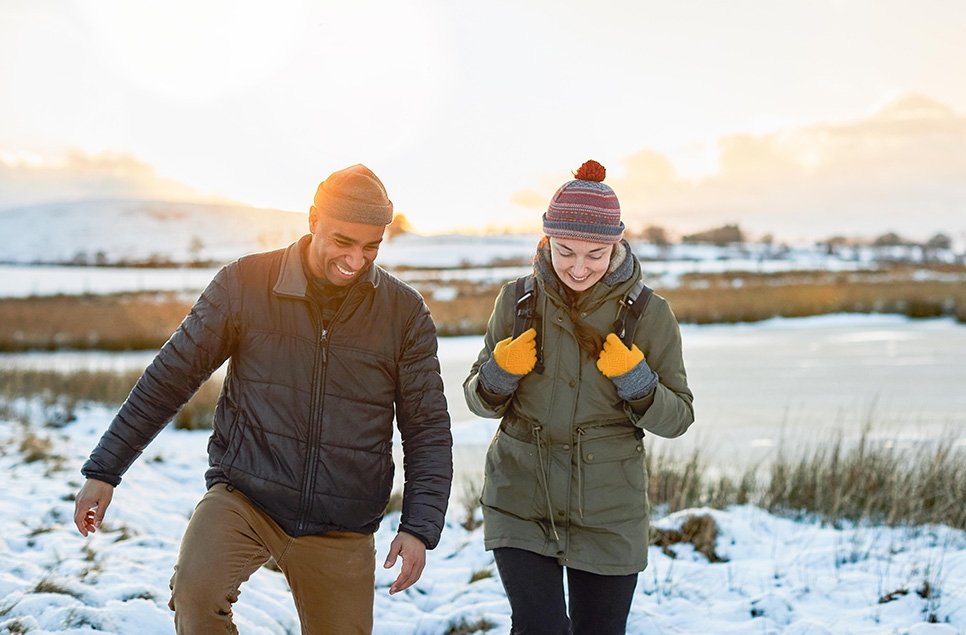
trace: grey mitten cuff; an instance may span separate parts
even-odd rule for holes
[[[642,359],[639,363],[625,373],[610,378],[617,388],[618,395],[625,400],[638,400],[650,394],[655,388],[658,382],[658,375],[648,367],[646,360]]]
[[[510,395],[515,391],[523,375],[511,373],[505,370],[496,363],[492,357],[480,367],[479,374],[479,381],[483,389],[495,395]]]

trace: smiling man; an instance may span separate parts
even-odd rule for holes
[[[356,165],[334,173],[319,185],[309,215],[310,234],[285,249],[244,257],[222,268],[138,382],[81,471],[88,478],[75,499],[75,523],[83,536],[97,530],[124,471],[216,368],[230,360],[209,443],[208,489],[188,523],[171,583],[177,633],[236,633],[231,610],[243,582],[272,557],[291,586],[303,633],[372,633],[375,556],[373,536],[388,504],[393,480],[393,420],[401,433],[405,474],[402,518],[383,566],[391,568],[400,557],[403,565],[388,593],[403,591],[420,578],[427,550],[437,546],[452,481],[452,438],[437,356],[436,329],[420,294],[373,264],[394,209],[382,183],[366,166]]]

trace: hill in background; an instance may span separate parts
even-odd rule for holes
[[[92,200],[52,203],[0,210],[0,262],[16,263],[129,264],[154,264],[196,262],[226,262],[246,253],[284,246],[308,231],[307,214],[237,205],[207,204],[141,200]]]

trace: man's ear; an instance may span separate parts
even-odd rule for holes
[[[317,225],[319,221],[319,211],[315,205],[310,206],[309,219],[309,232],[314,235]]]

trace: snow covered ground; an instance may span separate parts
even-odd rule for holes
[[[80,409],[77,420],[61,428],[43,427],[42,421],[53,418],[41,402],[20,402],[0,418],[0,514],[6,520],[0,536],[0,633],[159,634],[173,632],[167,585],[187,519],[204,489],[206,433],[165,429],[128,473],[116,494],[103,531],[85,539],[73,529],[71,497],[80,484],[79,467],[114,413],[100,405]],[[678,529],[689,515],[711,514],[720,529],[715,551],[728,562],[710,563],[689,544],[674,545],[675,559],[653,546],[650,567],[641,574],[628,626],[628,634],[856,634],[914,635],[966,633],[966,533],[945,528],[831,527],[776,517],[751,506],[718,511],[695,509],[656,519],[656,527]],[[938,343],[962,340],[966,328],[945,320],[912,321],[894,316],[828,316],[748,325],[685,327],[684,338],[689,348],[700,423],[684,437],[666,444],[685,444],[690,436],[748,457],[748,447],[777,434],[774,426],[743,430],[725,417],[748,418],[766,405],[761,393],[777,395],[790,386],[800,386],[813,406],[794,419],[799,429],[812,430],[824,418],[816,408],[824,391],[841,379],[829,378],[826,385],[808,377],[811,371],[826,379],[830,370],[870,379],[871,384],[853,383],[838,396],[848,400],[887,381],[911,380],[930,368],[945,376],[957,372],[952,356],[942,354]],[[442,339],[439,354],[454,419],[456,473],[447,526],[421,580],[409,591],[390,597],[387,589],[397,572],[377,569],[376,634],[444,635],[456,625],[480,628],[461,632],[507,633],[510,612],[489,553],[483,550],[481,529],[464,530],[469,494],[478,483],[483,448],[494,431],[495,422],[471,417],[460,404],[460,382],[480,343],[476,337]],[[236,618],[242,634],[298,634],[295,610],[281,574],[264,568],[243,588]],[[39,353],[3,356],[2,363],[9,368],[143,368],[151,354]],[[736,349],[746,362],[753,351],[789,352],[806,351],[799,365],[756,358],[749,364],[734,364]],[[386,553],[399,517],[390,513],[376,536],[378,558]],[[961,421],[961,408],[947,400],[944,421]],[[772,383],[762,391],[762,380],[746,376],[748,367],[759,367]],[[925,400],[959,399],[957,391],[938,390]],[[906,372],[889,371],[893,361]],[[778,402],[767,417],[774,420]]]
[[[966,633],[966,533],[938,526],[898,529],[878,527],[831,527],[774,517],[755,507],[737,507],[721,511],[694,508],[655,521],[663,529],[679,528],[688,515],[711,514],[720,529],[715,552],[727,561],[712,564],[687,543],[671,546],[675,559],[652,546],[649,567],[640,577],[628,625],[628,634],[844,634],[949,635]],[[77,470],[113,414],[100,406],[81,411],[77,420],[60,429],[25,427],[20,422],[0,421],[0,473],[4,474],[0,511],[5,521],[0,540],[0,633],[166,635],[174,631],[167,586],[185,524],[203,490],[206,433],[166,429],[128,473],[117,491],[103,530],[85,540],[73,529],[71,496],[82,480]],[[430,553],[422,579],[406,592],[389,597],[388,588],[398,571],[376,570],[375,634],[443,635],[456,625],[480,627],[476,632],[497,634],[509,631],[509,609],[489,553],[483,550],[481,529],[464,530],[466,482],[456,482],[441,545]],[[263,568],[244,586],[235,616],[241,634],[281,635],[299,633],[295,611],[282,574]],[[399,517],[390,513],[376,535],[377,561],[386,554]],[[33,435],[51,440],[45,457],[29,462],[26,450]]]

